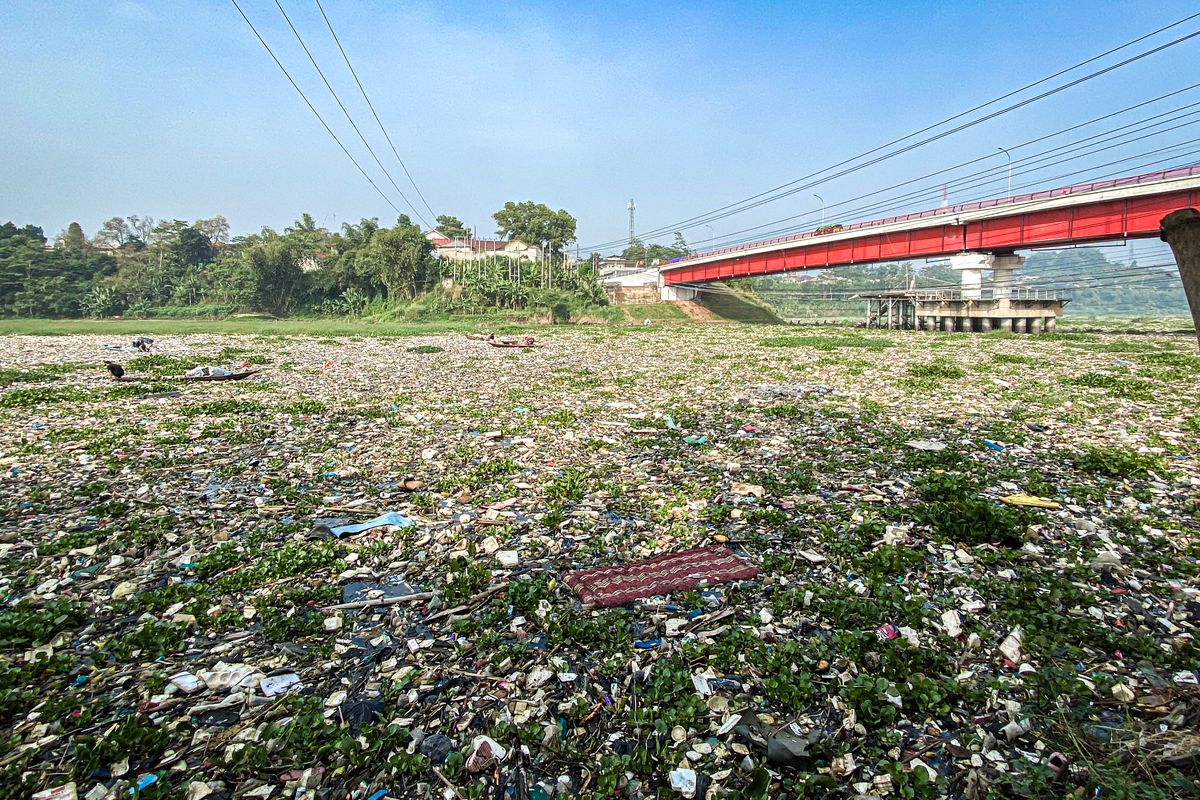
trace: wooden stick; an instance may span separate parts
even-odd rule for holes
[[[373,600],[356,601],[322,607],[323,611],[367,608],[375,606],[387,606],[397,604],[422,601],[431,599],[435,595],[433,591],[394,597],[386,597]]]
[[[468,606],[464,605],[460,605],[449,609],[444,610],[429,616],[424,621],[426,624],[440,619],[449,616],[468,610]]]
[[[507,588],[507,583],[502,583],[491,587],[477,594],[469,599],[462,605],[441,611],[426,618],[425,622],[427,623],[468,610],[479,604],[493,595]]]
[[[432,769],[434,773],[443,783],[446,787],[450,789],[459,800],[462,800],[462,796],[454,785],[444,776],[440,770],[434,767]]]

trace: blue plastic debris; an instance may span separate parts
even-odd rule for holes
[[[373,519],[360,523],[334,527],[329,530],[335,538],[340,538],[344,536],[358,533],[375,528],[389,525],[397,527],[409,527],[415,524],[412,520],[398,512],[388,512]]]
[[[661,637],[649,640],[640,640],[634,642],[634,647],[638,649],[652,649],[661,646],[662,642]]]
[[[149,773],[140,777],[136,783],[135,787],[128,788],[127,793],[132,796],[143,791],[158,782],[158,776],[153,773]]]
[[[987,448],[994,451],[999,452],[1004,451],[1006,446],[1002,444],[988,439],[983,439],[984,443]]]

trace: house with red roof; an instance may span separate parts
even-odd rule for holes
[[[513,259],[529,261],[536,261],[542,258],[542,249],[536,245],[529,245],[518,240],[482,239],[459,237],[449,237],[436,230],[432,230],[425,233],[426,238],[432,242],[438,257],[456,261],[472,261],[503,256]]]

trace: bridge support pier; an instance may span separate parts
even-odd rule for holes
[[[1200,211],[1194,208],[1184,208],[1166,215],[1160,222],[1160,238],[1168,243],[1171,247],[1184,288],[1197,334],[1200,343]]]
[[[964,299],[982,300],[983,288],[982,272],[991,270],[992,276],[993,296],[1007,296],[1013,285],[1013,272],[1024,264],[1024,257],[1008,254],[966,252],[950,256],[950,268],[961,272],[961,291]]]
[[[695,288],[667,285],[660,286],[660,298],[665,302],[694,300],[698,297],[698,292]]]
[[[1052,333],[1056,330],[1057,324],[1057,317],[1049,316],[1044,319],[1043,331],[1047,333]]]

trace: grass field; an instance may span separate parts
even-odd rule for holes
[[[122,337],[143,334],[151,336],[201,334],[349,336],[413,336],[452,332],[510,332],[531,327],[502,318],[456,318],[426,322],[398,322],[362,320],[337,320],[321,318],[300,318],[278,319],[246,317],[220,320],[136,320],[132,319],[104,320],[0,319],[0,335],[22,334],[39,336],[89,334]]]

